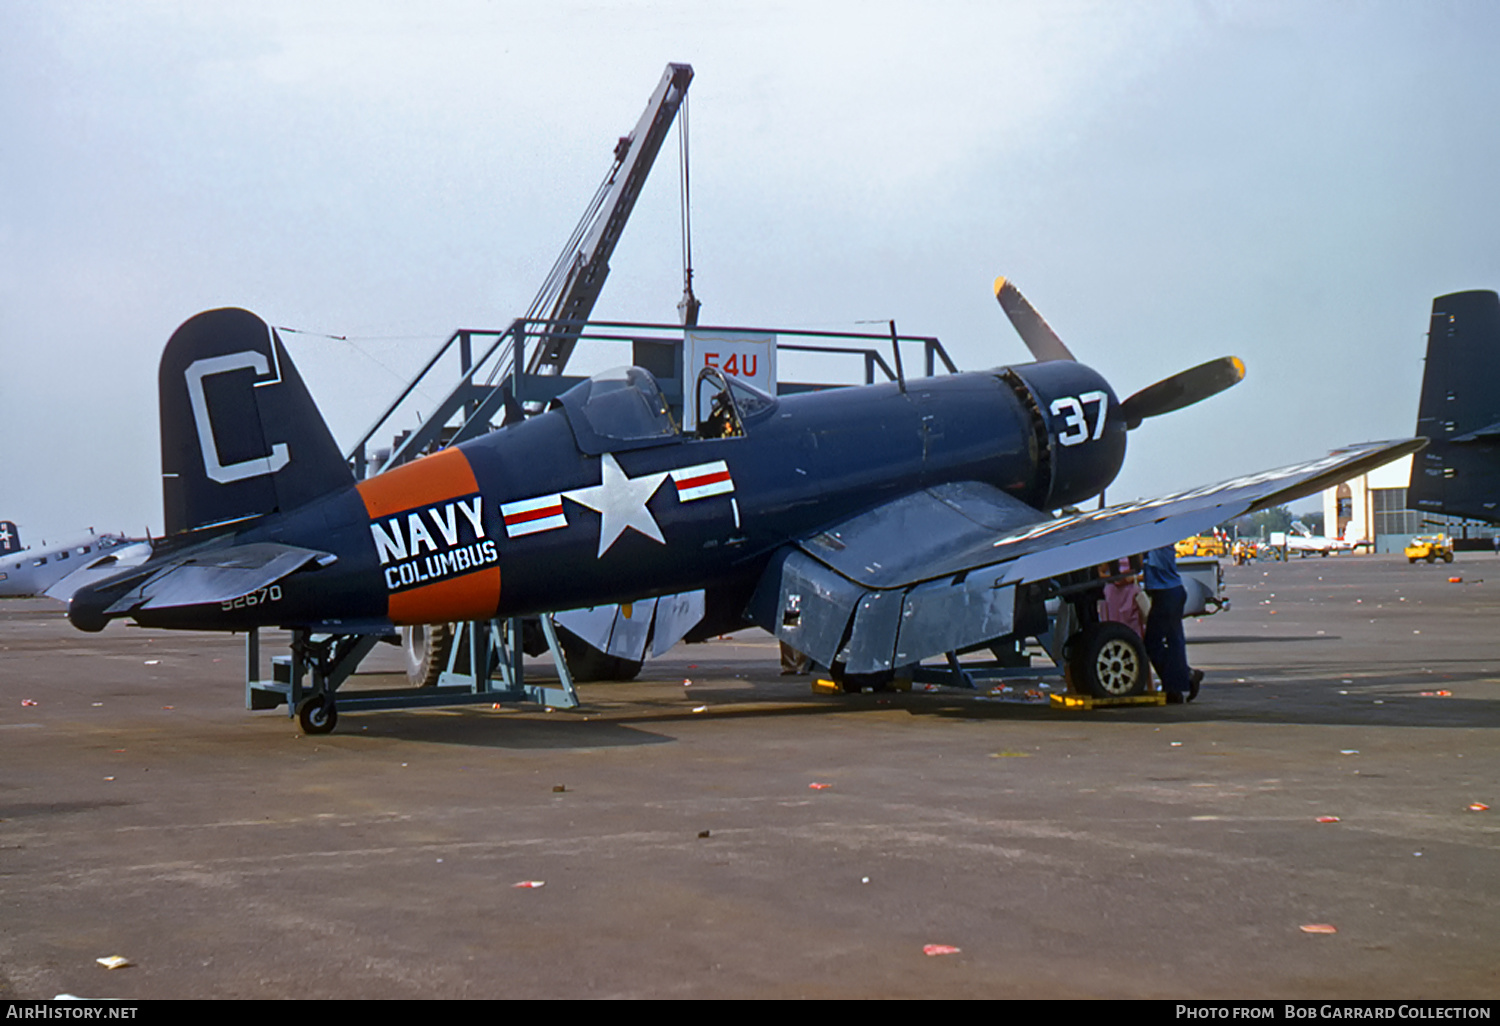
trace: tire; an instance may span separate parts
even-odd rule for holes
[[[1143,642],[1135,632],[1123,624],[1112,622],[1101,622],[1086,626],[1070,638],[1064,648],[1065,677],[1072,690],[1098,698],[1115,698],[1143,694],[1150,676]]]
[[[331,697],[324,696],[305,699],[298,708],[298,718],[302,731],[309,735],[324,735],[332,732],[337,725],[337,712],[335,704]]]
[[[441,623],[429,625],[415,625],[402,628],[402,645],[406,663],[406,673],[409,683],[415,687],[430,687],[435,685],[447,666],[449,653],[455,632],[452,624]]]
[[[569,671],[577,683],[608,681],[622,682],[632,680],[638,675],[643,662],[609,655],[593,647],[568,630],[559,626],[557,633]]]
[[[1454,559],[1454,555],[1450,552],[1446,552],[1442,557],[1445,563],[1452,563]]]
[[[1433,564],[1436,558],[1433,554],[1429,553],[1425,558],[1426,562],[1429,564]]]

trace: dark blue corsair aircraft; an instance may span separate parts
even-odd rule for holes
[[[362,481],[356,481],[273,328],[239,308],[207,311],[182,324],[165,347],[159,373],[166,535],[149,561],[74,593],[68,615],[77,628],[96,632],[117,616],[158,628],[235,631],[263,625],[334,634],[389,633],[396,626],[533,614],[705,589],[707,613],[696,637],[757,624],[848,681],[875,679],[933,656],[1045,632],[1049,597],[1073,602],[1082,628],[1068,646],[1069,671],[1094,694],[1131,694],[1147,683],[1140,640],[1124,626],[1098,622],[1093,603],[1097,565],[1175,541],[1234,516],[1293,500],[1421,447],[1420,439],[1354,446],[1315,460],[1160,498],[1067,515],[1051,514],[1100,495],[1123,464],[1127,431],[1143,419],[1186,406],[1241,380],[1243,365],[1229,357],[1177,374],[1121,401],[1098,374],[1079,363],[1010,284],[1000,278],[996,295],[1038,361],[979,372],[773,397],[705,369],[688,400],[698,403],[697,430],[681,431],[653,377],[636,367],[603,374],[572,387],[541,414]]]

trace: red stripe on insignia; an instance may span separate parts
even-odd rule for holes
[[[531,521],[561,514],[563,506],[560,502],[553,506],[541,507],[533,510],[507,515],[504,519],[505,525],[510,526],[525,523]]]
[[[677,480],[676,484],[678,491],[684,491],[694,488],[730,480],[732,475],[726,470],[719,472],[706,474],[693,478]]]

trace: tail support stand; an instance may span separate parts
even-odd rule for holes
[[[380,639],[380,635],[329,635],[294,629],[289,655],[274,657],[272,680],[259,679],[259,631],[251,629],[246,638],[246,705],[254,711],[285,706],[307,734],[330,733],[337,721],[337,712],[503,702],[530,702],[554,708],[576,708],[579,702],[550,614],[541,618],[541,626],[558,675],[556,686],[526,683],[521,640],[522,620],[515,618],[460,623],[449,654],[449,664],[435,686],[346,693],[334,696]]]

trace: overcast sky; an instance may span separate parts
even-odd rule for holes
[[[857,2],[265,2],[0,2],[0,519],[17,520],[28,542],[85,528],[161,531],[155,366],[168,335],[197,310],[235,304],[310,334],[285,339],[342,445],[352,441],[438,343],[457,327],[501,327],[523,312],[669,60],[692,63],[693,254],[704,323],[838,328],[895,318],[903,332],[938,335],[965,370],[1029,359],[990,293],[997,273],[1011,277],[1072,347],[1124,396],[1177,370],[1226,353],[1244,358],[1249,377],[1234,391],[1138,429],[1111,501],[1160,493],[1318,455],[1340,444],[1412,433],[1430,300],[1441,292],[1500,287],[1500,77],[1493,65],[1500,5],[1482,2]],[[668,144],[617,250],[597,318],[675,321],[681,278],[675,136]]]

